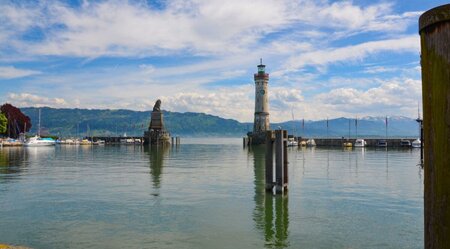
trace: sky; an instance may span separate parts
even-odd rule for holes
[[[0,0],[0,103],[7,102],[19,107],[40,106],[69,108],[151,110],[157,98],[162,100],[162,109],[177,112],[201,112],[245,122],[254,121],[254,76],[261,57],[269,75],[269,105],[271,122],[278,122],[296,119],[318,120],[327,118],[377,116],[403,116],[416,118],[421,95],[420,40],[418,32],[418,18],[425,11],[448,2],[431,0],[373,1],[362,0],[346,1],[309,0],[220,0],[88,1],[17,1]]]

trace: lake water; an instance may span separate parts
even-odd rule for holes
[[[138,146],[57,146],[53,148],[0,148],[0,242],[37,248],[265,248],[423,248],[423,173],[418,164],[421,151],[414,149],[405,150],[321,148],[289,148],[289,192],[285,197],[266,194],[264,190],[264,146],[242,149],[241,139],[185,139],[179,147],[151,149]]]

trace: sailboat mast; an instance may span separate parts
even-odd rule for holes
[[[39,109],[38,120],[38,135],[40,138],[41,123],[41,109]]]

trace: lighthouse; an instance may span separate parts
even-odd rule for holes
[[[262,64],[262,58],[260,61],[260,65],[257,66],[258,72],[254,74],[255,90],[255,111],[254,115],[253,138],[253,143],[264,143],[265,131],[270,130],[269,114],[268,91],[268,87],[269,75],[265,71],[265,65]]]

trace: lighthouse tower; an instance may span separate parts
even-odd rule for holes
[[[268,92],[268,88],[269,74],[265,73],[265,65],[262,64],[262,58],[260,63],[257,67],[259,71],[254,75],[255,87],[255,111],[254,115],[253,138],[253,143],[264,143],[265,131],[270,130],[269,113]],[[258,141],[261,139],[257,139],[257,137],[261,137],[262,141]]]

